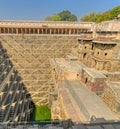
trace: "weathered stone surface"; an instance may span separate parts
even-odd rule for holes
[[[23,38],[24,37],[18,36],[2,36],[1,39],[3,45],[11,59],[15,67],[19,72],[27,88],[27,89],[31,94],[32,99],[36,105],[47,104],[49,103],[49,93],[51,89],[51,85],[50,82],[52,82],[52,78],[51,73],[49,58],[54,57],[64,57],[64,55],[69,53],[71,52],[71,48],[75,46],[75,41],[77,37],[71,36],[73,37],[67,37],[57,36],[51,37],[53,36],[27,36]]]
[[[103,94],[103,99],[109,106],[112,110],[119,113],[120,115],[120,82],[110,82],[110,84],[109,82],[105,88],[104,95]]]
[[[119,105],[118,101],[119,96],[115,94],[118,93],[119,89],[120,73],[120,24],[119,20],[112,20],[114,21],[109,21],[98,24],[93,23],[75,22],[48,22],[8,21],[0,21],[0,39],[15,67],[18,71],[23,80],[23,81],[26,86],[28,91],[31,95],[33,101],[36,105],[47,104],[51,105],[52,117],[55,119],[67,119],[72,118],[74,122],[79,122],[86,119],[94,123],[96,120],[93,114],[95,114],[97,118],[103,116],[102,122],[104,118],[110,120],[112,117],[113,121],[118,117],[112,113],[108,107],[104,109],[101,105],[103,104],[102,100],[98,101],[101,102],[97,105],[98,96],[91,97],[92,91],[98,94],[104,92],[104,100],[113,111],[113,106],[115,112],[119,112]],[[111,81],[117,81],[118,87],[112,89],[113,93],[109,95],[110,88],[104,90],[104,86],[106,89],[106,83],[111,85]],[[83,93],[88,93],[90,92],[89,96],[88,101],[84,100],[83,96],[88,97]],[[63,82],[66,78],[69,82],[63,86]],[[85,107],[81,108],[80,103],[84,104],[86,103]],[[95,105],[95,110],[91,110],[93,105]],[[76,86],[76,85],[79,80],[80,84]],[[106,81],[103,74],[107,77]],[[69,83],[73,84],[69,87]],[[97,122],[101,122],[100,118]],[[0,51],[1,55],[4,52]],[[1,69],[5,67],[2,65]],[[7,95],[5,93],[0,95]],[[4,80],[1,78],[1,82]],[[74,83],[70,82],[74,80]],[[84,88],[84,92],[81,89]],[[89,110],[89,113],[86,111]],[[71,54],[69,53],[74,52]]]
[[[22,81],[21,77],[20,77],[18,72],[13,65],[6,51],[0,43],[0,78],[0,126],[2,122],[3,123],[7,123],[6,124],[10,122],[21,122],[23,121],[28,122],[30,119],[30,113],[32,108],[31,103],[32,103],[31,99],[30,94],[27,90],[23,82]]]
[[[120,77],[120,41],[119,43],[120,37],[119,28],[120,22],[116,21],[110,21],[108,22],[104,22],[94,26],[96,28],[96,32],[94,31],[92,37],[88,36],[87,34],[85,35],[80,35],[80,38],[78,38],[78,47],[75,47],[72,52],[81,62],[85,64],[86,67],[82,67],[85,65],[72,65],[73,62],[73,64],[77,64],[77,59],[72,56],[65,56],[68,58],[62,59],[55,58],[52,64],[53,69],[54,73],[53,76],[57,76],[56,81],[59,85],[58,90],[58,98],[56,102],[55,102],[57,107],[61,106],[63,110],[63,112],[59,110],[59,115],[61,119],[66,119],[70,117],[70,114],[73,121],[76,121],[75,118],[72,114],[72,110],[74,110],[74,113],[76,108],[78,115],[79,113],[78,108],[83,115],[80,120],[83,121],[83,118],[89,119],[90,108],[92,111],[92,106],[94,110],[91,115],[92,116],[93,115],[90,122],[95,122],[96,118],[96,116],[104,115],[106,114],[108,110],[111,112],[112,112],[111,109],[116,112],[119,113],[119,102],[118,104],[119,98],[118,93],[120,89],[120,83],[119,85]],[[92,92],[96,92],[95,93],[100,96],[102,100],[102,95],[103,95],[104,103],[101,99],[101,103],[96,100],[95,102],[94,98],[97,99],[98,96],[94,97],[91,101],[86,101],[90,99],[92,95]],[[114,84],[114,83],[109,83],[112,81],[118,81],[115,84],[117,83],[117,88],[108,88],[107,84]],[[99,103],[100,104],[101,104],[105,105],[105,101],[109,107],[105,106],[109,109],[105,111],[105,107],[101,105],[100,107]],[[105,116],[97,121],[102,122],[106,119]],[[72,104],[70,109],[68,108],[70,104],[74,103],[74,107],[75,109],[73,109],[72,108]],[[77,106],[80,105],[86,105],[84,104],[88,102],[88,104],[86,107],[80,108],[83,106]],[[64,84],[59,82],[67,81],[66,80],[67,78],[68,83]],[[89,95],[84,93],[89,91],[87,90],[92,91]],[[98,104],[99,109],[94,105],[98,102]],[[84,92],[78,89],[82,90],[83,87],[86,88]],[[69,101],[69,103],[67,106],[67,100],[72,100],[72,102]],[[77,83],[79,81],[83,83],[81,85]],[[63,92],[66,92],[67,89],[67,91],[66,95],[63,95]],[[82,98],[82,95],[86,97],[87,99]],[[112,118],[114,116],[112,115],[107,115]],[[62,112],[63,115],[64,113],[64,118],[60,113]],[[77,104],[76,106],[75,102],[79,102]],[[88,106],[90,103],[91,108]],[[99,113],[96,115],[95,114],[95,112]],[[68,98],[68,94],[71,99]],[[115,116],[119,116],[117,113]],[[112,26],[115,24],[115,27]],[[66,100],[66,103],[63,101]],[[52,113],[55,114],[55,112]],[[62,91],[61,89],[62,86]],[[112,91],[113,93],[110,92]],[[79,93],[79,98],[78,96]],[[77,88],[76,87],[77,84]]]

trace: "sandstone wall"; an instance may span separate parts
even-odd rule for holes
[[[26,122],[30,120],[31,105],[31,98],[29,93],[28,92],[17,71],[14,67],[9,58],[6,51],[0,43],[0,123],[5,123],[6,121],[6,124],[10,122],[22,122],[22,121]]]
[[[50,85],[52,81],[50,64],[49,59],[49,58],[54,57],[63,57],[67,54],[71,52],[73,46],[73,48],[74,48],[77,42],[77,36],[46,36],[42,35],[44,36],[23,36],[25,37],[19,36],[1,36],[0,38],[2,43],[4,47],[7,51],[15,67],[18,71],[22,78],[25,85],[26,85],[27,89],[30,93],[32,97],[32,98],[36,105],[47,104],[49,103],[48,100],[51,87]]]

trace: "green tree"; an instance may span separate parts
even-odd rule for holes
[[[119,13],[120,15],[120,6],[118,6],[114,8],[101,14],[102,15],[99,15],[96,21],[96,22],[100,22],[114,19],[118,16]]]
[[[85,15],[80,19],[80,21],[89,22],[96,22],[97,18],[100,14],[101,13],[92,12],[92,13]]]
[[[115,19],[118,15],[119,13],[120,15],[120,6],[118,6],[116,7],[111,10],[110,9],[109,20]]]
[[[93,12],[89,14],[83,16],[80,20],[80,21],[93,22],[100,22],[114,19],[118,16],[119,13],[120,15],[120,6],[117,6],[112,9],[107,11],[100,14],[100,13]]]
[[[57,14],[53,14],[52,16],[49,16],[44,19],[47,21],[61,21],[61,17]]]
[[[77,21],[77,16],[76,16],[73,14],[71,14],[70,18],[69,16],[69,21]]]
[[[109,19],[110,12],[108,11],[104,13],[99,15],[96,20],[97,23],[104,21],[110,20]]]
[[[61,21],[77,21],[77,16],[73,14],[71,14],[71,12],[67,10],[64,10],[61,12],[57,14],[61,17]]]
[[[54,14],[45,18],[46,21],[77,21],[77,16],[73,14],[69,11],[67,10],[63,10],[63,11],[57,14]]]

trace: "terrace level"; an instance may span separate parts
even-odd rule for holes
[[[73,34],[90,33],[92,32],[93,27],[94,23],[92,22],[52,22],[48,21],[50,22],[44,21],[0,21],[0,34],[22,34],[20,33],[28,34],[71,34],[69,35]]]

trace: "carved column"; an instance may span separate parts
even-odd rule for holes
[[[18,28],[16,28],[16,34],[18,34]]]
[[[5,33],[5,27],[3,30],[3,33]]]
[[[37,33],[38,35],[40,30],[38,29],[37,29]]]
[[[41,29],[42,31],[42,35],[43,33],[43,28]]]
[[[51,28],[49,33],[51,34]]]

